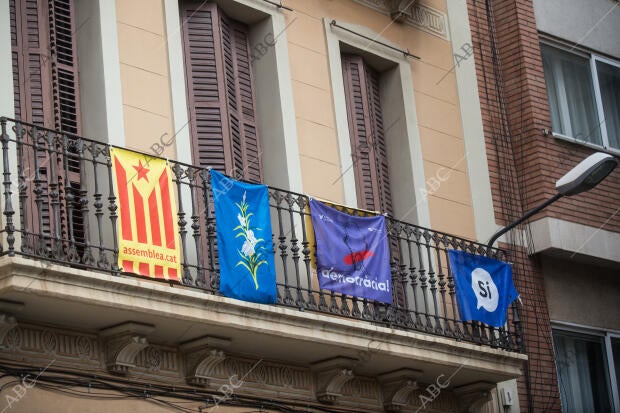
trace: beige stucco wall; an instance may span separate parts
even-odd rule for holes
[[[545,284],[545,289],[551,320],[571,323],[605,329],[620,330],[620,304],[617,300],[620,296],[620,280],[618,276],[618,270],[589,264],[584,264],[571,259],[563,259],[547,257],[543,257],[542,262]]]
[[[343,203],[344,195],[341,181],[334,183],[340,177],[340,165],[337,136],[330,82],[327,46],[322,18],[335,6],[331,1],[290,1],[290,6],[297,12],[286,15],[288,25],[287,34],[296,117],[303,185],[306,193]]]
[[[450,42],[408,25],[390,22],[389,17],[351,1],[305,0],[291,0],[286,3],[296,11],[285,16],[290,24],[287,34],[290,57],[304,191],[312,195],[339,202],[343,201],[343,181],[339,179],[341,172],[334,108],[329,76],[329,63],[323,17],[366,27],[405,49],[421,57],[420,61],[410,60],[413,82],[426,179],[449,176],[428,197],[432,228],[475,239],[474,222],[457,91],[454,70],[437,83],[454,65]],[[422,3],[445,13],[446,9],[445,1],[426,1]]]
[[[120,67],[126,147],[152,154],[151,146],[160,142],[160,138],[164,135],[163,141],[167,142],[174,135],[167,48],[165,18],[163,0],[116,0],[116,7]],[[171,145],[159,156],[175,158],[175,146]]]
[[[340,158],[333,94],[331,86],[324,17],[365,27],[421,57],[420,61],[410,60],[418,122],[416,126],[420,136],[424,171],[429,195],[415,202],[427,202],[430,210],[430,224],[435,229],[474,239],[476,235],[455,74],[451,42],[409,25],[391,22],[388,16],[349,0],[288,0],[286,4],[295,12],[282,11],[288,26],[286,32],[303,188],[304,193],[338,202],[344,202],[344,181],[340,179],[343,163]],[[126,143],[127,147],[148,152],[164,133],[166,139],[174,134],[163,2],[159,0],[144,0],[126,1],[116,0],[120,63]],[[427,0],[420,3],[446,14],[446,0]],[[177,158],[172,144],[162,156]],[[431,182],[441,182],[435,187]],[[422,188],[410,188],[419,192]]]

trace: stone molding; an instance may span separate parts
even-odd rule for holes
[[[458,412],[463,413],[468,413],[474,411],[485,403],[492,400],[492,395],[491,390],[497,386],[493,383],[485,382],[477,382],[453,388],[454,393],[457,398],[458,406]]]
[[[24,307],[24,303],[6,300],[0,300],[0,349],[6,348],[5,347],[4,341],[8,334],[8,333],[18,326],[18,323],[14,313],[20,311]]]
[[[420,4],[419,1],[403,0],[353,0],[356,2],[389,16],[395,21],[415,27],[428,33],[446,40],[449,39],[447,20],[446,14],[440,11],[428,6]]]
[[[18,324],[15,316],[9,313],[0,313],[0,349],[2,349],[6,346],[3,344],[5,339],[9,332],[15,328]]]
[[[359,366],[359,360],[347,357],[337,357],[317,362],[307,367],[259,359],[246,358],[228,353],[231,340],[219,337],[205,336],[174,346],[167,347],[151,343],[146,339],[154,327],[147,324],[128,322],[101,331],[98,335],[40,325],[20,324],[8,333],[5,342],[7,349],[2,351],[2,359],[25,365],[45,365],[52,361],[55,367],[86,369],[104,377],[104,371],[118,375],[137,375],[142,379],[181,385],[185,381],[217,392],[226,385],[236,384],[235,392],[249,396],[272,398],[276,395],[286,400],[315,399],[326,404],[336,404],[343,409],[382,409],[387,412],[411,413],[422,406],[420,402],[427,393],[424,385],[420,383],[423,371],[405,368],[370,377],[353,375],[353,370]],[[486,382],[479,382],[444,390],[428,407],[428,411],[455,411],[468,412],[487,401],[494,384]]]

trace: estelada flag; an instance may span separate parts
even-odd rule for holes
[[[177,222],[175,218],[177,211],[172,184],[172,173],[166,160],[161,159],[117,148],[110,148],[116,193],[119,207],[118,216],[118,238],[119,250],[118,265],[124,271],[150,277],[178,280],[180,272],[180,249]]]

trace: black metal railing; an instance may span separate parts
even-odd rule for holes
[[[0,254],[12,256],[17,254],[37,259],[50,260],[68,266],[125,275],[118,266],[118,247],[117,236],[118,202],[114,192],[110,145],[7,118],[0,118],[3,168],[3,197]],[[360,320],[406,330],[418,331],[514,351],[521,351],[520,325],[516,304],[510,309],[507,325],[500,329],[479,323],[460,321],[455,296],[455,285],[447,257],[447,249],[456,249],[505,259],[505,253],[465,239],[392,219],[387,219],[390,244],[393,304],[389,305],[320,289],[312,262],[313,246],[307,230],[308,198],[302,194],[270,187],[269,192],[272,219],[274,251],[277,269],[278,305]],[[185,164],[171,161],[178,208],[178,225],[182,256],[182,285],[218,294],[219,274],[215,224],[208,170]],[[363,211],[348,208],[349,213],[364,215]]]

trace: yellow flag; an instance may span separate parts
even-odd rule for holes
[[[116,148],[110,148],[115,187],[118,204],[118,238],[119,252],[118,265],[124,271],[150,277],[161,278],[178,281],[180,273],[180,248],[176,215],[177,211],[172,184],[172,173],[167,161],[130,151]]]

